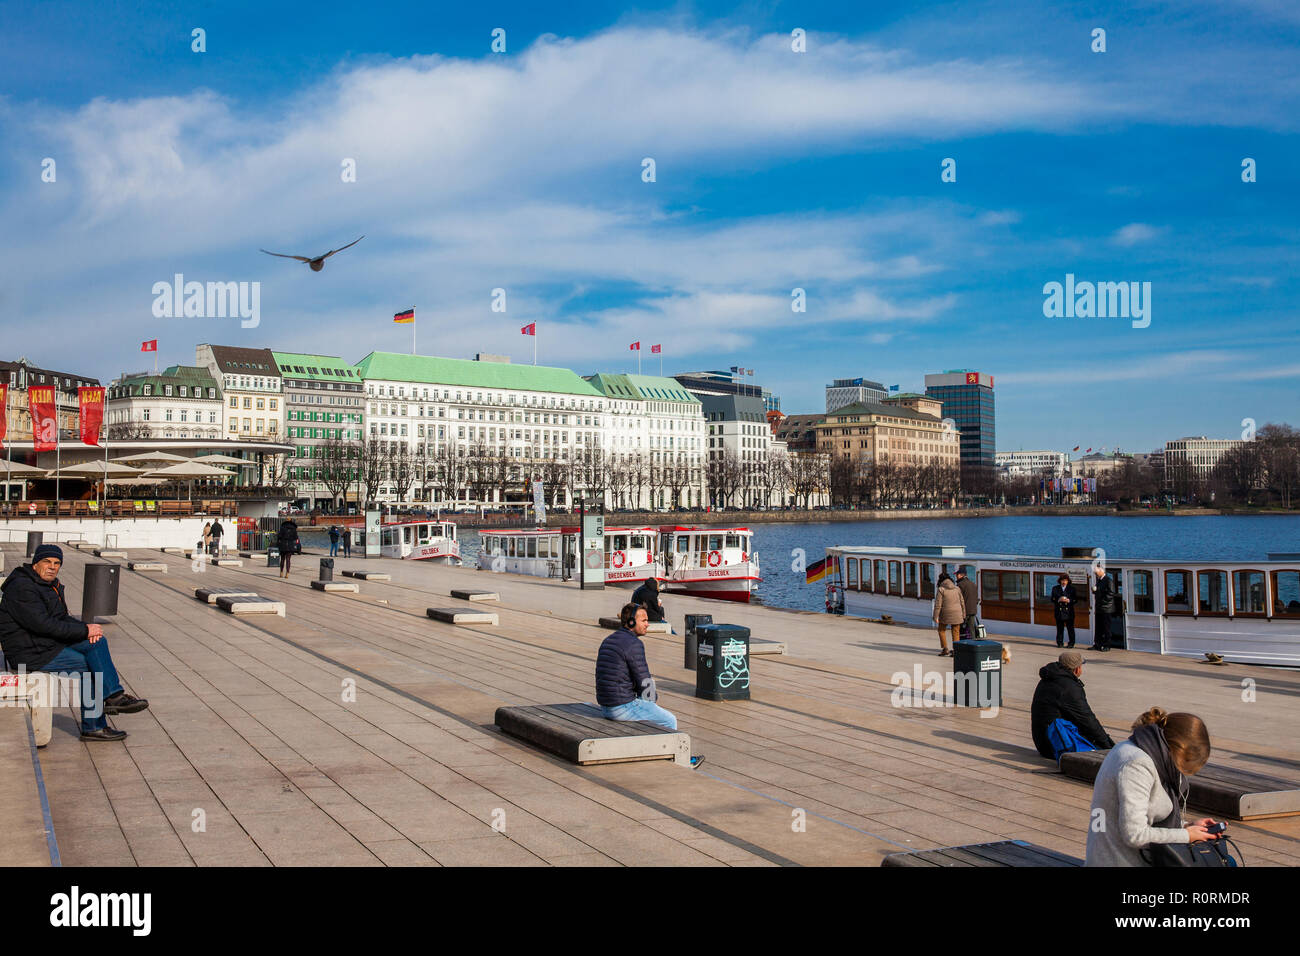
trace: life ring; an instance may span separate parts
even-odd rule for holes
[[[715,550],[708,553],[708,564],[712,567],[718,567],[721,563],[721,555],[719,551]]]
[[[613,551],[611,562],[614,568],[623,568],[626,559],[623,551]]]

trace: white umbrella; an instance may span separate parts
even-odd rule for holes
[[[59,475],[64,476],[75,477],[80,476],[84,477],[123,476],[140,474],[143,470],[112,462],[106,462],[95,460],[75,465],[70,465],[59,469]]]
[[[0,468],[4,469],[6,473],[23,475],[44,474],[50,470],[15,462],[6,462],[0,462]]]
[[[249,467],[255,467],[258,462],[219,454],[212,454],[197,457],[191,460],[210,465],[227,465]]]
[[[183,456],[159,451],[128,455],[112,459],[115,462],[129,462],[133,461],[146,462],[183,462],[191,460]]]
[[[105,479],[108,484],[123,485],[135,485],[146,486],[160,484],[166,481],[166,479],[152,477],[136,476],[134,477],[110,477]]]
[[[229,477],[233,474],[228,469],[215,467],[192,460],[187,460],[161,469],[151,469],[147,472],[149,476],[169,479],[178,478]]]

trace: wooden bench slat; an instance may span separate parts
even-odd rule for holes
[[[1022,867],[1081,867],[1084,861],[1025,841],[1013,840],[971,845],[894,853],[885,857],[880,866],[895,867],[935,866]]]
[[[663,759],[670,759],[679,764],[690,765],[690,739],[685,733],[668,731],[661,727],[643,722],[623,722],[607,720],[591,704],[557,704],[497,708],[495,723],[504,733],[527,741],[580,765]]]

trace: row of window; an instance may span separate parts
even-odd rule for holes
[[[268,409],[266,404],[269,400],[269,411],[278,411],[278,399],[272,398],[270,399],[256,398],[256,408],[258,411]],[[252,409],[254,400],[249,397],[242,397],[242,409]],[[237,396],[231,395],[229,399],[229,406],[231,409],[241,407]]]

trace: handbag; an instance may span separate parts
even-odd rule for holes
[[[1220,868],[1244,866],[1244,856],[1240,863],[1224,845],[1229,843],[1240,857],[1241,852],[1235,843],[1225,836],[1221,835],[1218,839],[1186,844],[1152,844],[1140,851],[1142,858],[1152,867],[1197,867]]]
[[[978,640],[987,640],[987,631],[985,625],[977,619],[975,627],[975,632],[974,637]]]

